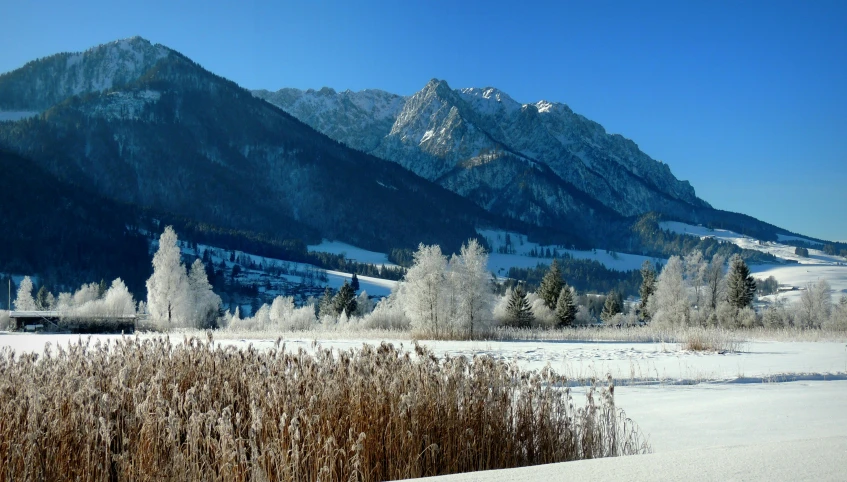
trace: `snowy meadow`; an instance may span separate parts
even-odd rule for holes
[[[122,282],[83,285],[76,293],[32,293],[32,281],[24,277],[17,292],[16,309],[51,306],[61,314],[59,328],[89,316],[139,316],[136,336],[0,333],[0,407],[0,477],[10,480],[130,479],[231,480],[387,480],[552,464],[616,456],[675,453],[684,459],[686,451],[736,446],[767,447],[774,443],[819,442],[846,436],[847,416],[839,402],[847,393],[847,305],[823,279],[810,283],[791,304],[757,297],[757,281],[741,257],[706,259],[699,253],[668,259],[658,271],[650,259],[627,260],[641,262],[641,298],[625,301],[616,293],[583,295],[567,284],[554,260],[537,288],[518,283],[500,291],[492,282],[489,254],[473,239],[449,258],[436,246],[420,246],[402,281],[386,283],[384,297],[367,297],[355,277],[342,275],[319,296],[303,300],[281,294],[247,314],[223,309],[199,259],[186,268],[176,234],[169,227],[160,237],[145,300],[135,301]],[[540,467],[526,477],[562,480],[569,469]],[[843,469],[844,459],[834,455],[818,468]],[[374,263],[387,261],[376,253],[356,253]]]

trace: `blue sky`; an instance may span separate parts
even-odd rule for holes
[[[248,87],[275,90],[282,87],[351,89],[378,88],[406,95],[421,89],[430,78],[446,79],[452,87],[496,86],[522,103],[544,99],[562,102],[608,129],[634,140],[646,153],[669,164],[676,177],[690,180],[699,195],[717,208],[742,212],[799,233],[847,241],[847,1],[639,2],[575,1],[537,2],[397,2],[287,2],[107,1],[71,2],[47,0],[39,2],[4,2],[0,25],[0,72],[11,70],[32,59],[63,51],[79,51],[103,42],[138,35],[178,50],[212,71]]]

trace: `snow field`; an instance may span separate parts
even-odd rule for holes
[[[805,258],[794,254],[795,247],[775,242],[758,240],[751,237],[726,230],[718,229],[712,229],[701,226],[695,226],[679,222],[660,222],[660,228],[680,234],[686,234],[702,238],[709,237],[715,238],[716,240],[730,242],[743,249],[753,250],[771,254],[779,258],[800,263],[806,265],[847,265],[847,260],[840,256],[829,255],[820,250],[814,249],[809,249],[809,257]],[[790,236],[782,236],[778,239],[784,240],[797,239],[815,244],[820,244],[813,241]]]

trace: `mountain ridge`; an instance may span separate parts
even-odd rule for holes
[[[136,38],[115,47],[90,49],[81,63],[91,73],[107,72],[97,62],[112,64],[113,55],[102,55],[126,44],[140,50],[166,49],[148,69],[126,67],[123,71],[137,74],[136,79],[116,76],[105,81],[77,83],[81,90],[46,109],[40,115],[15,122],[0,123],[0,145],[31,158],[58,178],[75,182],[109,198],[164,212],[170,212],[237,229],[258,229],[313,239],[318,235],[380,250],[416,246],[419,242],[442,243],[453,248],[474,235],[478,224],[498,224],[497,218],[455,194],[416,176],[396,164],[351,149],[321,134],[284,111],[257,98],[233,82],[213,74],[178,52]],[[59,54],[41,62],[29,63],[23,72],[15,71],[0,77],[0,91],[12,98],[22,78],[33,80],[63,75],[76,67],[67,63],[70,54]],[[28,97],[30,104],[19,103],[18,110],[36,108],[53,94]],[[125,54],[142,62],[148,56]],[[112,87],[99,89],[111,81]]]
[[[344,104],[327,102],[325,98],[335,91],[286,89],[277,92],[253,91],[255,95],[277,105],[331,137],[353,147],[399,163],[420,175],[443,185],[449,183],[441,177],[457,166],[479,165],[502,152],[509,152],[547,165],[561,178],[624,217],[639,215],[649,211],[682,212],[690,208],[710,208],[709,204],[697,197],[689,182],[676,180],[667,164],[654,160],[639,150],[634,142],[616,134],[609,134],[598,124],[575,113],[565,104],[542,101],[521,105],[504,92],[492,87],[451,90],[446,81],[432,78],[422,90],[408,97],[393,95],[394,122],[389,131],[384,120],[378,124],[364,122]],[[378,92],[381,97],[393,94],[371,89],[358,92],[344,91],[345,98],[359,97],[360,104]],[[609,154],[585,153],[586,149],[598,150],[597,139],[612,147],[604,149]],[[575,152],[568,146],[574,144],[582,149]],[[312,100],[318,95],[324,99],[319,103]]]

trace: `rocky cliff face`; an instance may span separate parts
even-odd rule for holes
[[[414,95],[404,98],[376,90],[336,93],[330,89],[301,91],[294,89],[284,89],[276,93],[258,91],[253,94],[284,109],[318,130],[355,148],[398,163],[427,179],[437,182],[491,210],[506,212],[512,217],[540,225],[561,223],[574,213],[601,206],[620,216],[632,216],[651,211],[679,215],[709,205],[696,196],[690,184],[675,178],[666,164],[652,159],[638,149],[635,143],[618,135],[610,135],[598,124],[576,114],[564,104],[542,101],[523,105],[495,88],[451,89],[446,82],[434,79]],[[509,181],[519,172],[523,173],[523,189],[517,190]]]

